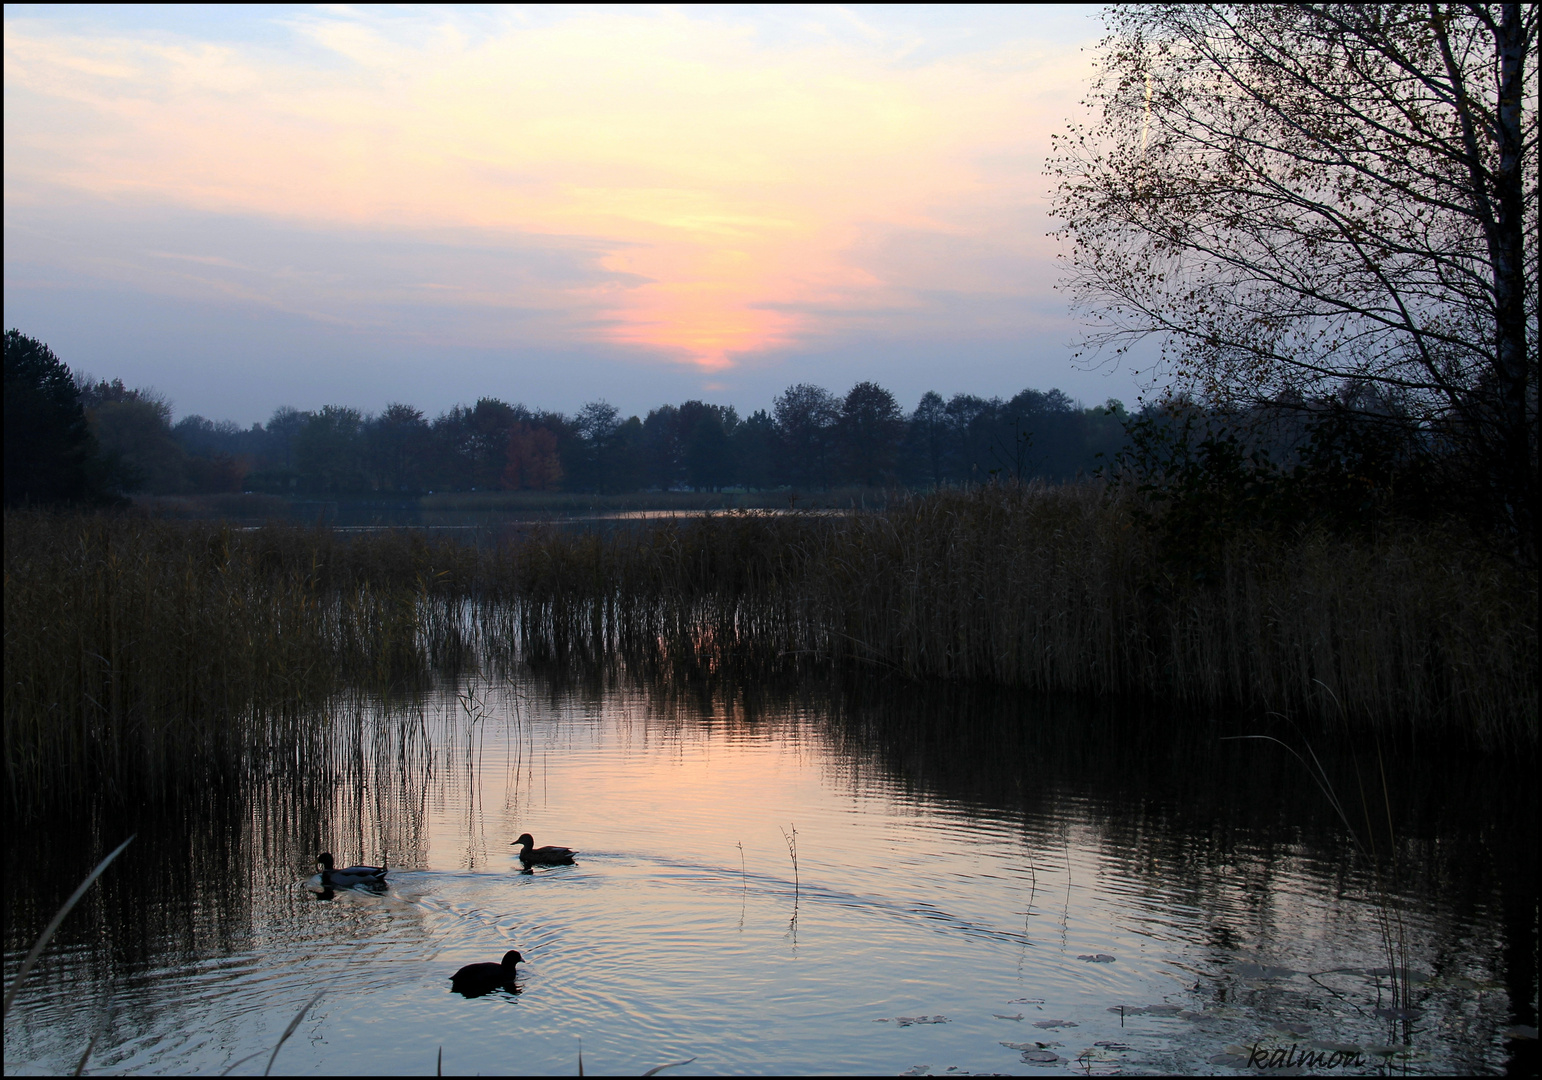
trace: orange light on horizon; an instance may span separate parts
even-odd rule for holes
[[[730,368],[746,356],[806,340],[844,311],[903,311],[918,287],[946,291],[974,275],[943,258],[853,257],[860,238],[923,232],[1030,251],[1042,241],[1013,239],[987,208],[1035,202],[1015,162],[1042,142],[1064,94],[1045,94],[1045,79],[1074,93],[1086,59],[1009,44],[977,57],[908,65],[851,44],[763,46],[743,27],[668,11],[596,10],[531,28],[511,19],[477,38],[459,31],[451,16],[413,36],[393,32],[382,14],[337,9],[293,17],[290,27],[334,63],[254,47],[65,32],[36,19],[6,17],[6,221],[36,205],[85,198],[110,207],[158,206],[339,229],[482,237],[476,251],[548,244],[570,253],[564,274],[529,273],[511,284],[489,285],[473,258],[391,293],[394,303],[542,311],[542,334],[622,345],[710,372]],[[215,250],[177,250],[158,243],[153,264],[83,267],[157,288],[156,270],[178,261],[177,287],[262,300],[323,319],[362,289],[337,274],[251,269],[236,283]],[[532,324],[510,319],[509,340],[528,340]]]

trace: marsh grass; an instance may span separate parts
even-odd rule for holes
[[[619,662],[646,677],[770,679],[853,666],[910,679],[980,681],[1057,692],[1139,696],[1208,707],[1237,705],[1359,726],[1456,729],[1493,744],[1537,742],[1536,580],[1432,525],[1387,530],[1369,541],[1306,530],[1294,536],[1235,534],[1199,570],[1177,565],[1135,514],[1134,495],[1092,486],[998,486],[892,498],[880,509],[840,515],[738,511],[595,532],[540,528],[475,547],[404,530],[359,534],[277,525],[242,531],[218,523],[8,512],[5,519],[5,769],[13,806],[119,792],[155,799],[218,778],[304,767],[328,736],[323,705],[342,691],[410,694],[467,670],[505,671],[516,662],[551,668],[596,668]]]
[[[1536,743],[1536,575],[1517,570],[1435,525],[1392,529],[1371,540],[1307,530],[1289,538],[1242,533],[1230,538],[1201,570],[1177,566],[1133,511],[1134,496],[1089,486],[1003,486],[892,499],[881,511],[837,517],[728,514],[611,537],[554,533],[532,537],[507,564],[509,596],[518,598],[524,656],[562,661],[618,649],[662,667],[765,669],[808,663],[862,665],[914,679],[977,680],[1050,691],[1143,696],[1209,706],[1240,705],[1359,725],[1458,729],[1492,742]]]
[[[227,527],[121,518],[8,513],[5,520],[5,769],[13,807],[20,808],[41,791],[56,801],[87,800],[115,792],[154,800],[182,789],[300,765],[327,739],[330,721],[320,708],[345,688],[390,689],[421,683],[436,667],[453,669],[466,655],[451,585],[458,568],[435,560],[470,559],[461,549],[337,543],[328,532],[282,528],[242,532]]]
[[[1308,740],[1303,740],[1305,755],[1281,739],[1267,735],[1228,736],[1223,741],[1263,741],[1282,747],[1299,763],[1318,788],[1351,839],[1352,844],[1371,869],[1379,948],[1388,963],[1383,973],[1388,977],[1391,996],[1390,1008],[1377,1010],[1401,1027],[1405,1044],[1408,1040],[1414,1015],[1408,936],[1397,891],[1397,839],[1391,806],[1391,795],[1379,742],[1376,747],[1382,806],[1386,819],[1386,862],[1377,843],[1377,828],[1357,758],[1351,758],[1364,821],[1364,836],[1354,824],[1325,767]],[[1380,974],[1376,983],[1380,997]]]

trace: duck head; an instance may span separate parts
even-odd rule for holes
[[[331,853],[323,852],[317,856],[315,861],[326,871],[330,871],[334,869],[334,859]]]

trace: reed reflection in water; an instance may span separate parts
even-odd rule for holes
[[[258,1073],[288,1021],[319,989],[327,992],[282,1051],[274,1071],[430,1071],[442,1046],[446,1072],[574,1072],[580,1043],[589,1072],[635,1072],[696,1056],[676,1072],[1109,1070],[1205,1072],[1237,1064],[1228,1047],[1318,1042],[1370,1048],[1393,1044],[1399,1025],[1374,1012],[1387,993],[1374,933],[1373,882],[1311,781],[1291,759],[1219,737],[1254,728],[1003,692],[815,680],[637,677],[616,664],[462,680],[417,700],[335,702],[329,767],[296,784],[285,769],[187,800],[177,811],[38,824],[15,838],[8,887],[7,974],[91,862],[133,828],[141,837],[67,922],[6,1024],[6,1072],[67,1071],[106,1021],[87,1071],[222,1071]],[[1390,1063],[1408,1071],[1480,1071],[1505,1065],[1507,1025],[1524,1021],[1534,901],[1535,805],[1512,797],[1524,763],[1453,769],[1440,753],[1386,750],[1401,873],[1395,884],[1418,977],[1412,1044]],[[304,887],[323,848],[344,862],[390,860],[386,893],[340,890],[326,900]],[[521,991],[466,1000],[449,992],[450,972],[521,950]],[[522,871],[509,843],[522,832],[582,850],[576,865]],[[1354,788],[1352,746],[1317,746],[1342,790]],[[783,838],[796,828],[797,868]]]

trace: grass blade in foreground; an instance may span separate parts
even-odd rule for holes
[[[327,991],[323,990],[318,992],[305,1004],[288,1025],[272,1052],[271,1056],[263,1075],[269,1075],[277,1054],[284,1044],[292,1035],[304,1017]]]
[[[650,1077],[655,1075],[666,1069],[682,1066],[693,1062],[698,1059],[693,1056],[692,1058],[679,1062],[664,1064],[650,1069],[642,1074],[643,1077]]]
[[[32,949],[24,960],[11,986],[7,991],[0,1012],[0,1016],[7,1015],[17,992],[49,941],[64,919],[89,888],[113,861],[135,838],[135,833],[104,858],[61,907],[39,937]]]

